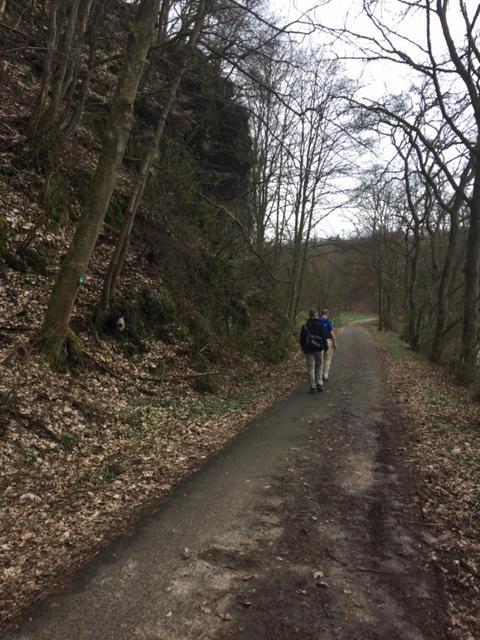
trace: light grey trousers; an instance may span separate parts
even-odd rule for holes
[[[319,352],[307,353],[306,356],[306,360],[310,386],[311,388],[323,384],[322,376],[323,366],[323,351],[317,351]]]
[[[328,346],[328,350],[326,354],[325,354],[323,366],[323,375],[325,380],[327,380],[329,375],[330,368],[334,350],[333,347],[333,342],[331,339],[327,339]]]

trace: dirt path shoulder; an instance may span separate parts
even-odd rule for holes
[[[448,637],[454,640],[477,640],[480,636],[480,538],[479,534],[480,490],[480,405],[472,396],[472,390],[457,384],[455,372],[444,366],[432,364],[423,354],[412,352],[395,332],[379,332],[370,326],[370,331],[385,358],[388,386],[396,410],[399,427],[397,454],[416,479],[416,501],[428,530],[422,536],[428,547],[428,557],[443,581],[449,620]]]

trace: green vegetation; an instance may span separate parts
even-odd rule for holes
[[[78,442],[78,437],[74,434],[70,432],[64,432],[61,436],[61,441],[66,450],[71,451],[73,450],[75,446]]]
[[[442,390],[435,387],[430,387],[425,390],[423,399],[430,405],[434,408],[448,408],[451,404],[453,400],[449,397],[445,396],[445,394]]]
[[[308,311],[304,310],[299,312],[296,317],[295,326],[298,332],[301,328],[308,318]]]
[[[106,481],[110,481],[114,480],[117,476],[117,474],[113,471],[109,469],[105,470],[104,470],[97,472],[96,476],[98,479]]]
[[[412,351],[409,346],[400,336],[400,334],[394,331],[390,331],[378,332],[378,325],[375,321],[367,324],[367,330],[371,333],[373,337],[381,343],[389,354],[395,358],[400,359],[414,358],[417,357],[416,352]]]
[[[338,315],[334,316],[333,320],[336,327],[344,326],[350,323],[350,322],[363,320],[367,321],[376,319],[376,315],[353,312],[340,312]],[[301,326],[304,324],[308,317],[308,310],[303,310],[297,314],[295,325],[297,330],[300,330]]]
[[[60,173],[52,173],[46,177],[41,196],[41,200],[48,217],[50,228],[55,231],[60,227],[64,226],[73,218],[72,198],[67,181],[64,175]]]
[[[372,320],[376,319],[376,316],[372,314],[359,313],[353,312],[341,312],[338,316],[334,318],[335,324],[338,326],[344,326],[354,321],[365,321]]]
[[[261,325],[254,330],[250,331],[250,335],[253,335],[252,342],[252,352],[264,361],[273,364],[278,364],[286,359],[293,349],[294,340],[286,317],[277,314],[274,318],[268,321],[267,325]]]
[[[454,449],[450,451],[448,455],[449,455],[454,463],[463,468],[467,471],[472,468],[477,468],[480,462],[480,450],[472,451],[474,452],[459,451],[454,448]]]
[[[193,419],[202,417],[206,418],[229,413],[235,411],[253,403],[257,399],[257,395],[253,390],[251,391],[223,398],[217,398],[210,396],[201,397],[197,399],[188,406],[188,418]]]
[[[448,435],[450,432],[450,426],[447,424],[442,423],[438,422],[432,422],[432,425],[440,434],[444,435]]]
[[[30,268],[34,273],[41,275],[47,275],[48,261],[47,256],[39,251],[34,250],[27,247],[20,247],[18,254],[23,261],[26,267]]]
[[[385,344],[386,348],[390,355],[396,358],[405,358],[412,357],[414,354],[406,343],[395,333],[389,331]]]
[[[206,374],[206,375],[195,377],[193,386],[195,390],[201,393],[205,393],[214,394],[218,391],[219,387],[219,380],[217,375],[211,374]]]
[[[10,250],[5,242],[0,238],[0,258],[12,269],[16,271],[25,271],[25,265],[23,261],[14,253]]]
[[[159,286],[155,289],[144,288],[136,289],[124,288],[123,292],[110,306],[109,313],[104,324],[104,331],[121,342],[125,355],[130,356],[142,351],[144,338],[150,334],[154,334],[157,338],[162,339],[162,327],[171,324],[176,314],[176,305],[169,291],[165,287]],[[119,329],[117,322],[120,317],[124,318],[125,326],[124,330]]]

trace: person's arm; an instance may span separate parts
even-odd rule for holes
[[[332,341],[332,345],[335,351],[337,349],[336,342],[336,338],[333,326],[333,321],[332,324],[331,333],[330,331],[332,338],[331,336]]]
[[[302,325],[302,326],[299,338],[300,345],[302,349],[303,352],[305,352],[306,345],[305,342],[306,342],[305,337],[305,325]]]
[[[326,353],[328,350],[329,349],[327,337],[327,330],[325,325],[322,321],[321,323],[322,331],[322,340],[324,349],[324,353]]]

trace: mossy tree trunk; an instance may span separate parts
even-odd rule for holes
[[[97,166],[91,181],[88,200],[84,208],[69,249],[63,260],[52,291],[40,335],[40,342],[44,351],[56,361],[61,357],[64,347],[73,308],[79,287],[86,272],[88,264],[103,223],[123,158],[133,121],[133,107],[148,52],[155,34],[155,22],[159,7],[159,0],[141,0],[136,13],[130,32],[123,66],[112,101],[105,139]]]
[[[159,151],[159,147],[163,134],[168,116],[174,103],[178,89],[194,48],[197,43],[205,20],[206,0],[201,0],[194,21],[193,29],[179,67],[174,78],[168,86],[163,105],[160,112],[154,133],[142,162],[135,184],[130,197],[123,224],[115,249],[105,276],[101,298],[97,313],[97,323],[102,324],[111,298],[115,290],[129,247],[135,218],[142,200],[151,170]]]
[[[430,217],[427,217],[426,224],[430,241],[431,267],[431,281],[434,286],[433,291],[434,298],[432,299],[434,312],[431,322],[433,326],[433,335],[429,355],[432,362],[440,362],[446,345],[446,336],[456,323],[448,325],[450,312],[451,287],[460,265],[459,259],[460,237],[460,209],[464,204],[464,194],[471,177],[471,165],[469,162],[464,170],[457,189],[449,200],[444,200],[440,193],[435,194],[440,208],[440,213],[434,226],[432,226]],[[440,251],[440,244],[444,235],[441,230],[441,226],[445,219],[449,221],[448,236],[446,251]],[[423,172],[430,186],[434,184],[429,173]]]
[[[437,293],[435,327],[431,348],[430,357],[433,362],[440,362],[445,346],[445,340],[450,307],[449,302],[449,296],[450,286],[454,275],[456,262],[458,258],[457,254],[457,250],[459,242],[459,214],[458,209],[460,205],[460,198],[457,193],[458,207],[450,212],[450,225],[446,255],[444,261]]]

